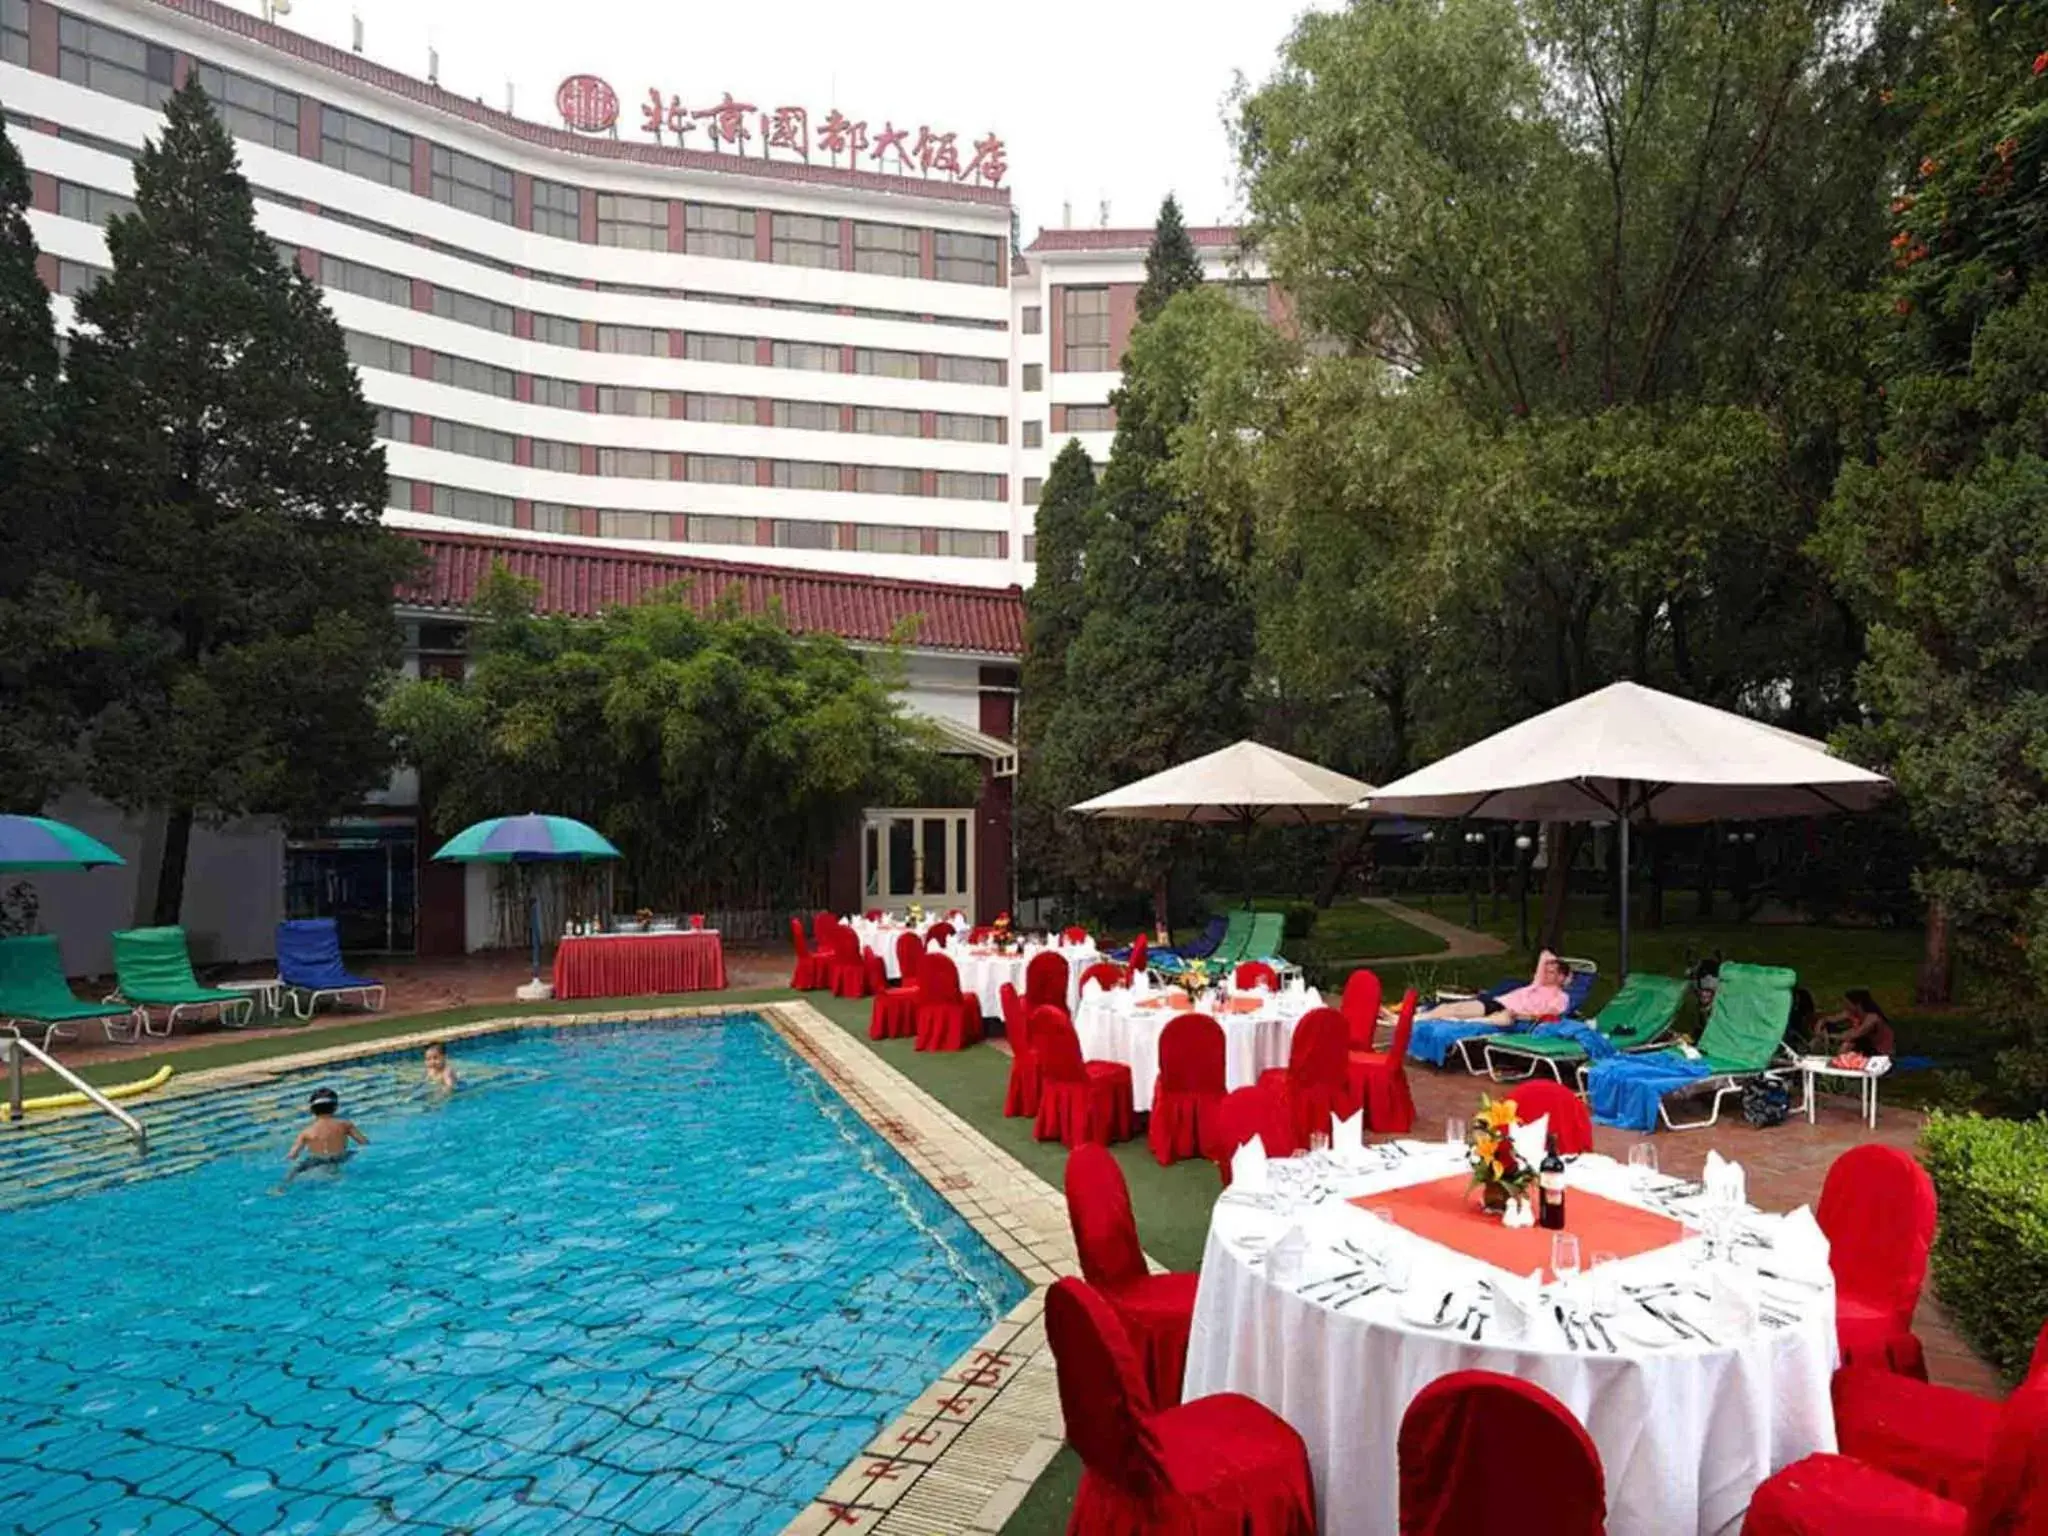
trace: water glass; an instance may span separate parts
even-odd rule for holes
[[[1465,1143],[1467,1122],[1459,1116],[1446,1117],[1444,1138],[1447,1145],[1462,1148]]]
[[[1657,1149],[1650,1141],[1641,1141],[1630,1147],[1628,1159],[1632,1180],[1638,1188],[1645,1188],[1656,1179],[1659,1169]]]
[[[1384,1249],[1380,1255],[1383,1282],[1388,1290],[1397,1294],[1403,1293],[1408,1289],[1412,1274],[1412,1262],[1405,1243],[1396,1242]]]
[[[1579,1274],[1581,1262],[1579,1239],[1575,1234],[1560,1232],[1553,1235],[1550,1266],[1560,1283],[1569,1284]]]
[[[1590,1280],[1592,1308],[1597,1313],[1611,1313],[1619,1308],[1619,1288],[1614,1269],[1619,1257],[1610,1251],[1595,1251],[1590,1258]]]
[[[1309,1138],[1309,1149],[1312,1155],[1326,1154],[1330,1150],[1331,1140],[1329,1131],[1312,1131]]]

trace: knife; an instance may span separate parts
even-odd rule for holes
[[[1553,1303],[1553,1314],[1567,1342],[1568,1346],[1575,1350],[1581,1348],[1576,1338],[1563,1310],[1561,1304]]]
[[[1687,1342],[1692,1342],[1694,1336],[1687,1328],[1670,1316],[1638,1298],[1636,1304],[1649,1315],[1661,1322],[1681,1339]]]
[[[1598,1330],[1610,1354],[1618,1353],[1618,1349],[1610,1333],[1597,1313],[1589,1313],[1590,1326]]]

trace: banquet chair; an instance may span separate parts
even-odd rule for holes
[[[1480,1369],[1439,1376],[1418,1392],[1404,1413],[1397,1438],[1400,1536],[1464,1536],[1495,1529],[1511,1530],[1515,1536],[1601,1536],[1605,1529],[1604,1473],[1597,1448],[1577,1418],[1551,1394],[1533,1383]],[[1513,1498],[1512,1510],[1503,1508],[1503,1495]]]
[[[1227,1090],[1225,1037],[1217,1021],[1205,1014],[1188,1011],[1169,1021],[1158,1038],[1158,1071],[1148,1127],[1148,1143],[1157,1162],[1164,1167],[1182,1158],[1205,1156],[1216,1135],[1218,1115]]]
[[[1570,1156],[1593,1151],[1593,1131],[1590,1113],[1584,1102],[1559,1082],[1533,1079],[1519,1083],[1497,1097],[1515,1105],[1517,1123],[1529,1124],[1548,1115],[1550,1133],[1555,1136],[1560,1154]]]
[[[794,968],[789,985],[793,990],[804,991],[820,990],[829,986],[829,957],[813,952],[800,919],[792,916],[789,921],[795,960]]]
[[[833,996],[840,998],[860,998],[867,995],[868,984],[863,947],[858,936],[851,928],[842,925],[835,928],[830,936],[831,950],[828,972]]]
[[[1996,1536],[2021,1536],[2048,1530],[2048,1383],[2031,1381],[1998,1406],[1989,1451],[1970,1502],[1945,1497],[1846,1454],[1814,1453],[1776,1472],[1756,1489],[1743,1521],[1744,1536]]]
[[[896,944],[897,965],[900,981],[905,985],[914,985],[919,978],[920,968],[927,949],[923,940],[917,933],[907,931],[897,936]]]
[[[1048,1005],[1032,1010],[1027,1018],[1031,1047],[1038,1064],[1040,1100],[1033,1133],[1037,1141],[1058,1140],[1070,1149],[1084,1142],[1108,1143],[1130,1139],[1133,1119],[1131,1070],[1124,1062],[1084,1061],[1074,1024],[1062,1010]]]
[[[1872,1364],[1926,1380],[1923,1347],[1910,1327],[1926,1277],[1937,1214],[1935,1189],[1929,1175],[1909,1153],[1894,1147],[1868,1143],[1845,1152],[1830,1166],[1815,1215],[1830,1244],[1830,1266],[1835,1277],[1837,1330],[1843,1364]]]
[[[975,945],[990,943],[996,931],[992,925],[977,925],[970,928],[967,935],[967,943]]]
[[[918,990],[920,994],[915,1034],[917,1051],[958,1051],[979,1041],[982,1036],[980,1005],[977,998],[963,996],[956,967],[950,956],[935,952],[926,954],[919,968]]]
[[[1263,960],[1249,960],[1236,965],[1233,976],[1233,988],[1238,991],[1248,991],[1260,988],[1269,991],[1277,991],[1279,986],[1278,975],[1274,968]]]
[[[1069,925],[1061,931],[1060,939],[1063,944],[1070,945],[1079,945],[1085,943],[1088,938],[1088,930],[1080,925]]]
[[[917,1013],[922,996],[913,982],[891,988],[888,983],[885,966],[881,956],[870,950],[863,953],[868,985],[873,998],[868,1033],[870,1039],[877,1040],[910,1037],[916,1033]]]
[[[1084,992],[1089,982],[1093,981],[1105,990],[1113,990],[1125,987],[1130,977],[1123,966],[1110,962],[1096,962],[1083,971],[1078,988]]]
[[[927,946],[944,946],[950,943],[955,933],[955,928],[951,923],[941,920],[930,925],[926,930],[924,936]]]
[[[1347,977],[1339,1008],[1350,1025],[1350,1048],[1353,1053],[1372,1053],[1375,1048],[1383,993],[1381,980],[1371,969],[1360,967]]]
[[[1224,1188],[1232,1183],[1232,1158],[1236,1151],[1257,1136],[1268,1157],[1290,1157],[1300,1145],[1293,1131],[1284,1094],[1263,1085],[1253,1085],[1228,1092],[1218,1108],[1216,1134],[1207,1151],[1217,1163]]]
[[[1064,1191],[1082,1277],[1111,1305],[1139,1359],[1151,1405],[1168,1409],[1180,1402],[1198,1275],[1192,1272],[1152,1274],[1141,1247],[1125,1179],[1115,1157],[1102,1145],[1084,1144],[1071,1150],[1065,1170]]]
[[[1935,1385],[1873,1365],[1850,1365],[1835,1372],[1832,1391],[1839,1449],[1843,1455],[1967,1507],[1976,1503],[1997,1430],[2002,1402],[1952,1388]],[[2039,1332],[2023,1388],[2048,1385],[2048,1324]]]
[[[1046,1298],[1045,1327],[1054,1362],[1067,1439],[1082,1460],[1083,1472],[1067,1528],[1068,1536],[1313,1536],[1317,1529],[1313,1482],[1304,1441],[1279,1416],[1249,1397],[1225,1392],[1155,1411],[1130,1340],[1111,1305],[1085,1281],[1070,1277],[1055,1281]]]
[[[1069,1005],[1068,991],[1070,976],[1070,967],[1065,957],[1054,951],[1048,950],[1035,955],[1028,963],[1025,974],[1025,1001],[1028,1006],[1053,1005],[1065,1008]]]
[[[1040,1086],[1037,1059],[1031,1048],[1029,1029],[1029,1010],[1010,982],[1003,982],[999,994],[1006,1035],[1012,1054],[1003,1112],[1006,1117],[1036,1117],[1040,1098]]]
[[[863,914],[864,920],[872,923],[881,921],[883,916],[882,909],[866,909]]]
[[[1290,1044],[1288,1066],[1262,1072],[1259,1083],[1283,1093],[1296,1146],[1306,1146],[1314,1133],[1328,1134],[1331,1117],[1347,1118],[1357,1107],[1347,1080],[1348,1023],[1338,1010],[1326,1007],[1312,1009],[1297,1022]]]
[[[829,954],[831,947],[830,940],[832,932],[840,925],[837,916],[830,911],[821,909],[813,914],[811,928],[813,948],[821,954]]]
[[[1387,1052],[1353,1050],[1347,1054],[1348,1088],[1354,1103],[1364,1105],[1367,1127],[1373,1131],[1403,1133],[1412,1129],[1416,1108],[1404,1068],[1418,1000],[1416,989],[1411,988],[1404,992]]]

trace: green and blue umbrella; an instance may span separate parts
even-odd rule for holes
[[[449,839],[433,857],[438,861],[501,863],[566,862],[621,858],[619,850],[597,830],[573,818],[532,813],[516,816],[492,818],[471,825]],[[539,894],[531,896],[530,933],[534,983],[539,981],[541,943]]]
[[[0,872],[14,873],[53,870],[76,870],[125,864],[122,857],[95,838],[68,824],[42,817],[8,814],[0,816]]]

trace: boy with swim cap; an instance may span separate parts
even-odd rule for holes
[[[303,1155],[307,1164],[319,1163],[338,1164],[348,1155],[351,1141],[368,1146],[368,1139],[352,1122],[338,1116],[339,1096],[332,1088],[321,1088],[311,1095],[308,1106],[313,1118],[299,1133],[287,1155],[287,1162],[295,1161]]]

